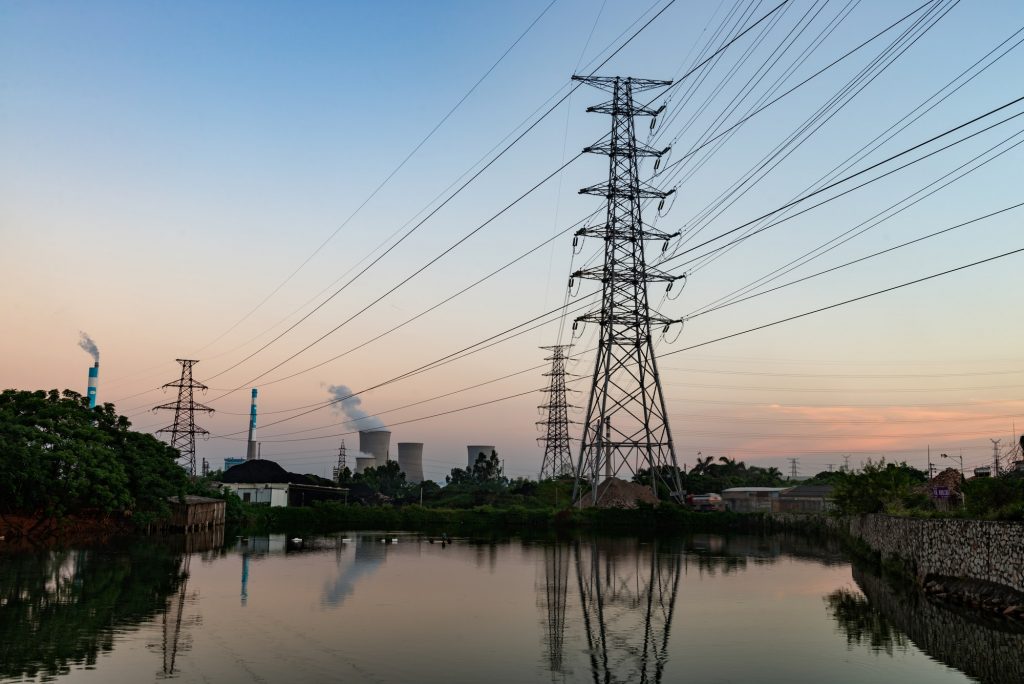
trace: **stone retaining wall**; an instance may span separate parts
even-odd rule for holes
[[[877,515],[854,516],[845,520],[849,533],[886,557],[896,556],[913,564],[919,577],[934,575],[975,579],[999,584],[1024,593],[1024,523],[952,519],[917,519]]]

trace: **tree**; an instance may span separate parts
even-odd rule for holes
[[[905,463],[886,463],[884,458],[876,463],[869,460],[858,473],[843,472],[838,473],[834,481],[835,488],[833,494],[835,503],[840,512],[847,514],[877,513],[890,508],[909,508],[927,503],[927,498],[921,491],[921,485],[927,482],[927,476],[924,472],[911,467]]]
[[[131,431],[128,419],[117,415],[110,403],[90,409],[82,396],[75,392],[5,390],[0,396],[0,512],[32,513],[40,517],[58,517],[70,514],[151,513],[158,516],[168,513],[167,497],[184,494],[188,481],[187,475],[176,463],[178,452],[150,435]]]
[[[366,468],[363,473],[355,477],[370,488],[374,492],[388,497],[395,498],[406,494],[409,487],[406,481],[406,477],[396,461],[389,461],[382,466]]]

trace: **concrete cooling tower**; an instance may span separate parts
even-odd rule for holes
[[[375,461],[374,466],[377,467],[384,466],[388,461],[391,432],[386,430],[376,430],[372,431],[359,431],[359,451],[365,454],[372,455]]]
[[[486,454],[484,456],[490,457],[491,453],[496,449],[493,445],[470,445],[467,447],[468,453],[468,468],[471,469],[477,460],[480,453]]]
[[[369,467],[375,467],[375,459],[372,457],[357,457],[355,471],[356,474],[361,474]]]
[[[412,483],[419,483],[423,481],[423,468],[422,463],[423,443],[397,443],[399,469],[404,472],[406,476],[406,481]]]

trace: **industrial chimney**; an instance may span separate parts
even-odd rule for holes
[[[398,464],[401,471],[405,473],[407,482],[414,483],[419,483],[423,481],[423,468],[422,463],[423,443],[398,443]]]
[[[88,385],[87,390],[88,404],[89,408],[95,408],[97,401],[97,395],[98,373],[99,363],[97,360],[88,372]]]
[[[359,431],[359,436],[360,444],[359,449],[362,453],[373,456],[374,460],[374,467],[380,467],[385,465],[389,459],[389,445],[391,432],[386,430],[375,430],[373,431]]]
[[[490,458],[491,453],[496,449],[493,445],[467,445],[468,455],[468,469],[472,469],[478,458],[481,453]]]
[[[250,421],[248,433],[248,442],[247,447],[246,460],[257,460],[256,445],[254,439],[254,431],[256,427],[257,415],[257,398],[258,392],[257,388],[252,388],[251,393],[251,398]]]

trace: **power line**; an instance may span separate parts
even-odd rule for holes
[[[388,254],[403,242],[495,163],[528,134],[559,106],[568,99],[580,84],[576,84],[521,133],[517,136],[494,157],[470,177],[442,202],[402,235],[399,239],[352,277],[349,281],[280,334],[240,361],[211,377],[213,379],[235,368],[264,350],[295,328],[330,301],[349,285],[369,270]],[[427,264],[429,266],[445,255],[542,185],[548,180],[582,155],[577,155],[498,213],[486,222],[476,228]],[[601,68],[677,1],[670,0],[667,4],[595,68],[595,71]],[[233,391],[243,388],[310,348],[311,344],[286,359],[269,370],[241,385]],[[373,302],[372,306],[426,268],[424,267],[401,281],[384,295]],[[327,336],[323,336],[312,344],[318,343]],[[369,306],[359,312],[365,311]],[[342,326],[338,326],[333,332]]]
[[[1024,251],[1023,247],[977,261],[900,284],[823,307],[734,333],[659,355],[662,357],[669,356],[771,327],[829,310],[913,285],[980,265]]]
[[[289,282],[343,229],[349,224],[352,220],[390,181],[406,164],[433,136],[477,89],[546,14],[558,0],[551,0],[526,28],[456,103],[434,126],[336,229],[289,275],[252,309],[219,336],[202,347],[200,351],[214,344],[232,331],[260,308]]]

